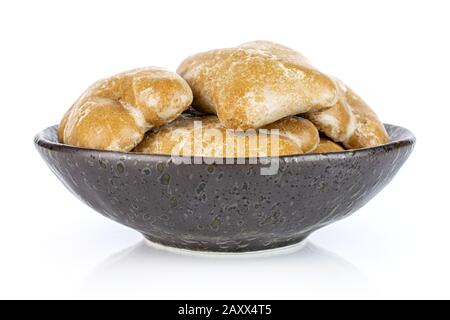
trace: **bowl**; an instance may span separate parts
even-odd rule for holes
[[[197,159],[197,164],[179,163],[167,155],[155,155],[86,149],[62,144],[57,140],[57,126],[49,127],[35,136],[35,145],[45,162],[67,188],[89,206],[106,217],[142,233],[147,240],[160,245],[197,251],[236,253],[275,249],[297,244],[318,229],[348,216],[363,206],[389,183],[412,152],[415,142],[413,134],[405,128],[393,125],[385,125],[391,138],[388,144],[370,148],[323,154],[309,154],[268,158],[255,164],[248,159],[241,159],[239,164],[221,164],[213,159]],[[275,174],[269,175],[261,173],[277,161],[279,167]]]

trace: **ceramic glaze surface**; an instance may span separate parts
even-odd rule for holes
[[[64,145],[57,142],[57,127],[53,126],[39,133],[35,139],[37,149],[50,168],[70,191],[95,210],[107,217],[140,232],[150,241],[173,247],[194,250],[221,252],[244,252],[271,249],[294,244],[304,239],[312,232],[333,222],[346,217],[360,208],[388,184],[409,156],[415,143],[415,138],[407,129],[386,124],[391,143],[373,148],[327,154],[314,154],[280,157],[278,174],[270,176],[260,175],[260,168],[268,165],[262,164],[174,164],[168,156],[117,152],[85,149]]]

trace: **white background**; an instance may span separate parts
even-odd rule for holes
[[[0,71],[1,133],[0,182],[0,298],[355,298],[450,298],[450,240],[449,179],[450,51],[449,40],[450,22],[448,1],[242,1],[40,1],[0,1]],[[292,47],[307,55],[321,70],[341,77],[372,105],[384,122],[401,125],[413,131],[419,139],[415,151],[394,180],[372,201],[350,218],[323,229],[311,236],[306,248],[291,255],[255,258],[221,258],[180,256],[144,247],[139,234],[104,218],[80,202],[66,190],[41,160],[32,143],[34,134],[46,127],[58,123],[64,112],[84,89],[95,80],[123,70],[149,65],[163,66],[174,70],[183,58],[199,51],[235,45],[257,39],[272,40]]]

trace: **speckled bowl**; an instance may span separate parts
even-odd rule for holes
[[[69,190],[98,212],[111,219],[142,233],[150,241],[167,246],[199,251],[224,252],[247,252],[278,248],[298,243],[314,231],[349,215],[359,209],[389,183],[409,156],[415,143],[413,133],[401,127],[386,125],[392,142],[378,147],[327,154],[312,154],[280,157],[278,174],[272,175],[261,175],[259,170],[268,164],[210,164],[205,160],[200,164],[175,164],[169,156],[114,152],[79,148],[58,143],[56,125],[45,130],[35,136],[35,143],[40,154],[51,169]]]

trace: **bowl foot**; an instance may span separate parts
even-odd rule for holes
[[[288,243],[287,244],[283,243],[276,247],[272,247],[268,249],[255,250],[243,251],[218,251],[199,249],[192,249],[186,248],[176,247],[156,241],[151,237],[147,235],[144,235],[146,245],[152,248],[169,252],[177,254],[185,255],[204,256],[218,256],[222,257],[237,256],[269,256],[289,254],[297,251],[302,249],[307,242],[307,236],[302,237]]]

